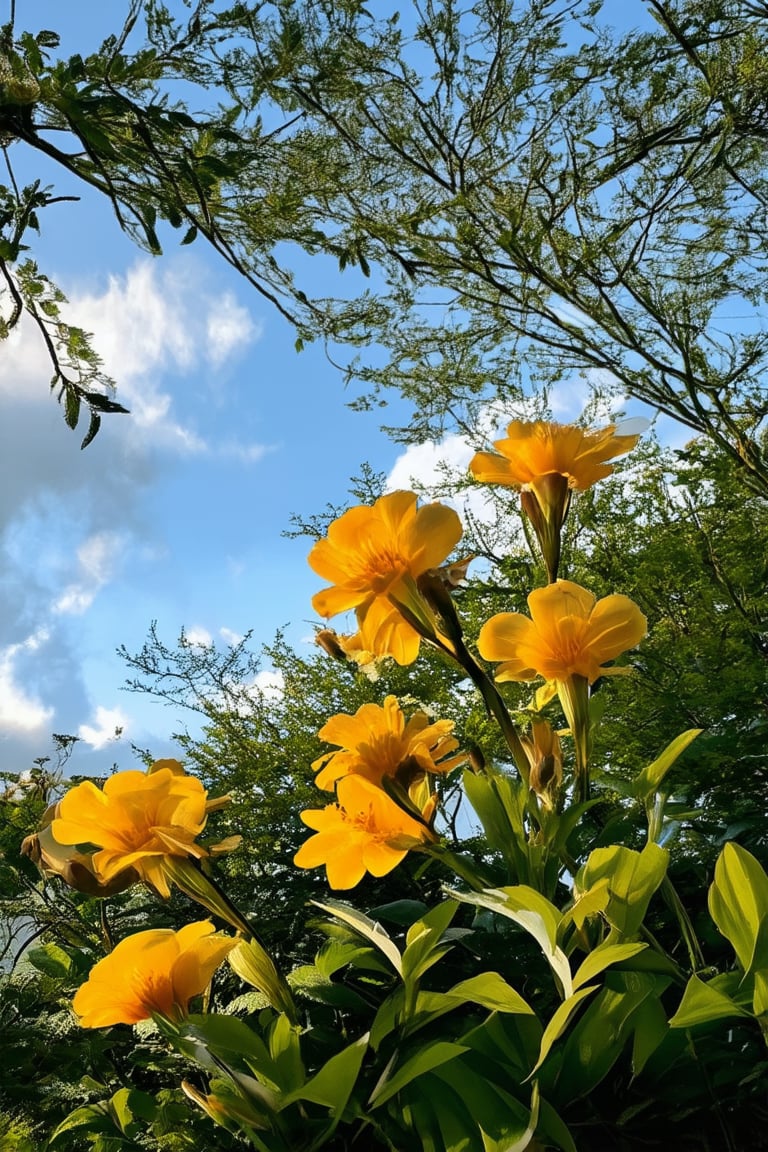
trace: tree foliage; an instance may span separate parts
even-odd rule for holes
[[[201,235],[298,326],[298,342],[321,336],[330,345],[383,346],[387,357],[352,359],[345,372],[368,387],[369,401],[392,386],[414,402],[414,421],[402,435],[419,440],[473,420],[477,405],[497,395],[510,402],[532,383],[547,388],[576,374],[647,402],[713,439],[738,462],[746,481],[766,493],[763,372],[768,348],[760,319],[765,297],[765,155],[768,44],[762,7],[739,0],[651,0],[631,16],[641,27],[618,31],[595,0],[484,0],[463,9],[452,0],[427,0],[381,13],[352,0],[219,5],[203,0],[184,12],[152,0],[135,0],[123,29],[88,58],[53,59],[56,35],[6,29],[5,139],[41,151],[111,200],[119,224],[151,251],[159,251],[161,222],[179,229],[185,243]],[[3,269],[10,297],[9,324],[26,307],[46,330],[59,305],[38,309],[23,276],[45,297],[45,283],[29,264],[17,264],[25,237],[56,190],[11,185],[5,188]],[[354,268],[348,298],[314,297],[293,269],[295,251],[334,258],[342,270]],[[73,423],[79,397],[96,408],[90,386],[56,368]],[[72,148],[50,142],[61,131]]]

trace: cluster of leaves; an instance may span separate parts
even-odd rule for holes
[[[158,0],[134,0],[123,28],[89,56],[55,59],[56,33],[4,31],[0,124],[6,143],[31,148],[110,201],[119,225],[151,252],[160,252],[162,226],[180,231],[182,244],[200,236],[296,325],[299,339],[384,347],[387,357],[349,363],[347,373],[367,386],[366,404],[393,387],[414,402],[414,420],[397,434],[416,442],[467,421],[492,397],[514,401],[532,378],[544,389],[579,372],[646,401],[713,440],[738,463],[750,485],[768,491],[761,384],[768,348],[759,320],[765,297],[766,29],[761,6],[740,0],[653,0],[632,14],[641,27],[617,34],[595,0],[492,0],[462,10],[448,0],[431,0],[375,15],[361,3],[278,0],[256,6],[200,0],[181,14]],[[1,269],[11,301],[6,327],[29,310],[49,343],[69,423],[77,423],[79,400],[97,417],[116,402],[93,385],[100,371],[80,333],[62,324],[57,296],[32,264],[16,264],[42,209],[63,198],[36,182],[20,190],[9,167],[2,218]],[[296,249],[332,258],[349,273],[350,295],[312,299],[288,265]],[[73,371],[58,359],[64,348]]]

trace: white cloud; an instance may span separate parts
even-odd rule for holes
[[[48,640],[48,633],[40,629],[22,642],[9,645],[0,651],[0,731],[16,734],[28,734],[40,732],[49,724],[54,714],[54,709],[46,706],[33,694],[28,691],[18,683],[17,657],[27,652],[34,652]]]
[[[233,355],[261,336],[261,326],[255,323],[246,309],[239,305],[231,292],[227,292],[219,300],[216,308],[209,312],[206,326],[207,358],[214,367],[220,367]]]
[[[184,630],[184,641],[187,646],[211,647],[213,643],[212,637],[209,631],[200,626],[192,626]]]
[[[78,737],[95,750],[99,750],[123,734],[128,723],[128,719],[119,708],[108,709],[98,705],[95,716],[95,725],[81,724],[78,730]]]
[[[241,643],[244,638],[244,636],[226,627],[221,627],[219,630],[219,634],[224,641],[230,646],[234,647]]]
[[[80,579],[68,585],[54,603],[52,609],[55,614],[82,615],[91,605],[100,589],[112,579],[116,561],[124,547],[124,538],[120,534],[109,531],[102,531],[89,536],[78,549],[77,558],[80,574]]]
[[[276,670],[267,669],[258,673],[254,679],[252,687],[262,694],[268,699],[278,699],[282,696],[284,689],[284,677],[282,673]]]

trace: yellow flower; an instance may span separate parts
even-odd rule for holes
[[[639,435],[617,435],[615,424],[600,430],[587,430],[574,425],[565,425],[544,421],[529,422],[514,420],[508,425],[507,438],[493,442],[497,452],[478,452],[468,466],[475,477],[481,482],[510,486],[535,488],[542,478],[553,473],[567,477],[570,489],[584,490],[610,474],[613,468],[605,462],[627,452],[637,443]]]
[[[186,1014],[190,999],[204,991],[217,968],[236,943],[236,939],[214,935],[214,926],[209,920],[189,924],[179,930],[159,929],[140,932],[123,939],[111,953],[93,967],[86,983],[80,987],[73,1000],[73,1007],[84,1028],[102,1027],[120,1023],[133,1024],[157,1013],[170,1018],[178,1018]]]
[[[68,791],[60,802],[51,830],[56,843],[64,845],[93,845],[98,849],[91,858],[95,875],[103,885],[125,870],[132,868],[161,895],[168,897],[170,890],[164,868],[165,857],[206,856],[206,850],[193,842],[204,828],[208,809],[205,789],[200,781],[183,773],[176,760],[148,773],[135,770],[120,772],[108,778],[102,791],[88,780]]]
[[[496,674],[497,681],[533,680],[537,675],[560,683],[578,675],[592,683],[601,676],[622,671],[622,669],[605,667],[605,663],[637,644],[646,635],[647,621],[636,605],[626,596],[614,594],[597,601],[593,594],[570,581],[559,580],[554,583],[534,591],[527,597],[532,619],[517,613],[502,613],[491,618],[481,629],[478,645],[481,655],[491,662],[501,662]]]
[[[417,508],[417,497],[413,492],[398,491],[381,497],[372,507],[360,506],[350,509],[330,525],[326,538],[317,542],[310,552],[309,562],[314,571],[333,585],[313,596],[313,606],[320,616],[329,617],[354,608],[358,620],[361,647],[375,655],[391,655],[399,663],[405,665],[414,661],[418,653],[420,634],[401,614],[398,605],[402,604],[412,615],[421,618],[432,615],[416,589],[416,581],[423,573],[440,565],[461,538],[461,525],[457,514],[448,507],[435,503]]]
[[[317,833],[304,843],[294,857],[294,863],[303,869],[325,865],[329,884],[336,889],[353,888],[367,872],[378,877],[387,874],[401,862],[409,850],[435,841],[436,837],[429,829],[398,807],[384,792],[362,776],[350,775],[340,780],[337,787],[338,803],[321,810],[306,810],[301,813],[301,820]],[[426,819],[431,804],[424,813]]]
[[[427,773],[447,772],[465,761],[464,755],[449,757],[458,747],[458,742],[451,734],[454,726],[452,721],[442,720],[431,722],[425,712],[417,711],[407,722],[395,696],[386,696],[383,708],[373,703],[362,705],[354,715],[340,713],[330,718],[319,733],[319,738],[341,747],[340,751],[324,754],[311,765],[318,773],[316,783],[319,788],[332,789],[335,781],[350,774],[360,775],[379,786],[384,776],[397,777],[406,789],[413,780]]]
[[[611,473],[613,467],[605,462],[631,449],[639,439],[638,435],[618,435],[614,425],[598,431],[585,430],[575,425],[564,425],[543,421],[526,422],[514,420],[508,425],[507,438],[495,442],[497,453],[480,452],[473,457],[469,467],[476,479],[483,482],[521,488],[521,505],[533,526],[541,548],[550,583],[557,579],[561,544],[561,530],[569,510],[572,489],[584,490]]]

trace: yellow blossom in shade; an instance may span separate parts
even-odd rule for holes
[[[86,983],[80,987],[73,1000],[73,1008],[84,1028],[102,1027],[120,1023],[131,1024],[151,1017],[154,1012],[176,1020],[187,1013],[189,1001],[205,990],[218,966],[237,943],[237,939],[214,935],[214,926],[209,920],[188,924],[180,930],[158,929],[139,932],[124,939],[102,960],[93,967]]]
[[[207,856],[206,850],[194,842],[205,826],[207,814],[206,792],[200,781],[166,766],[148,774],[133,769],[112,775],[101,790],[89,781],[84,781],[66,793],[59,804],[58,815],[52,822],[51,831],[57,843],[65,845],[93,845],[96,849],[91,858],[94,872],[101,883],[107,883],[125,869],[132,868],[163,897],[170,893],[163,860],[170,857]]]
[[[350,509],[330,525],[327,536],[314,545],[308,559],[313,570],[333,585],[315,594],[312,601],[314,610],[326,618],[354,608],[358,620],[361,647],[375,655],[391,655],[399,664],[408,664],[417,658],[420,633],[400,613],[396,602],[402,603],[416,616],[423,616],[428,609],[416,590],[416,581],[423,573],[440,565],[461,538],[461,524],[455,511],[435,502],[417,509],[417,497],[413,492],[397,491],[382,497],[371,506],[360,506]]]
[[[466,760],[464,755],[450,756],[458,747],[458,742],[452,735],[454,724],[448,720],[431,721],[423,711],[416,711],[407,722],[395,696],[386,696],[383,707],[373,703],[365,704],[353,715],[341,713],[331,717],[318,734],[321,739],[339,746],[341,750],[324,754],[311,765],[318,772],[316,783],[319,788],[332,789],[336,781],[350,774],[359,774],[379,786],[384,776],[397,777],[406,788],[413,779],[426,773],[448,772]]]
[[[639,608],[626,596],[614,594],[597,601],[593,594],[571,581],[559,580],[554,583],[534,591],[527,597],[531,618],[517,613],[504,613],[494,616],[482,627],[478,641],[479,651],[486,660],[500,663],[496,673],[497,681],[531,680],[540,675],[549,681],[563,682],[574,676],[584,677],[591,684],[601,676],[622,671],[604,665],[635,645],[646,635],[647,621]]]
[[[554,473],[567,477],[569,486],[581,491],[611,474],[612,466],[606,462],[631,450],[639,439],[639,435],[619,435],[615,424],[597,431],[545,421],[529,422],[514,420],[508,425],[506,438],[493,442],[497,452],[478,452],[469,464],[471,473],[481,482],[517,487],[534,487],[541,478]]]
[[[329,884],[336,889],[353,888],[367,872],[378,877],[387,874],[401,862],[409,850],[436,841],[436,836],[428,828],[406,813],[382,790],[362,776],[350,775],[340,780],[337,787],[338,803],[319,810],[305,810],[300,814],[302,821],[316,833],[300,847],[293,862],[304,869],[325,865]],[[424,811],[425,819],[431,807],[431,803]]]

